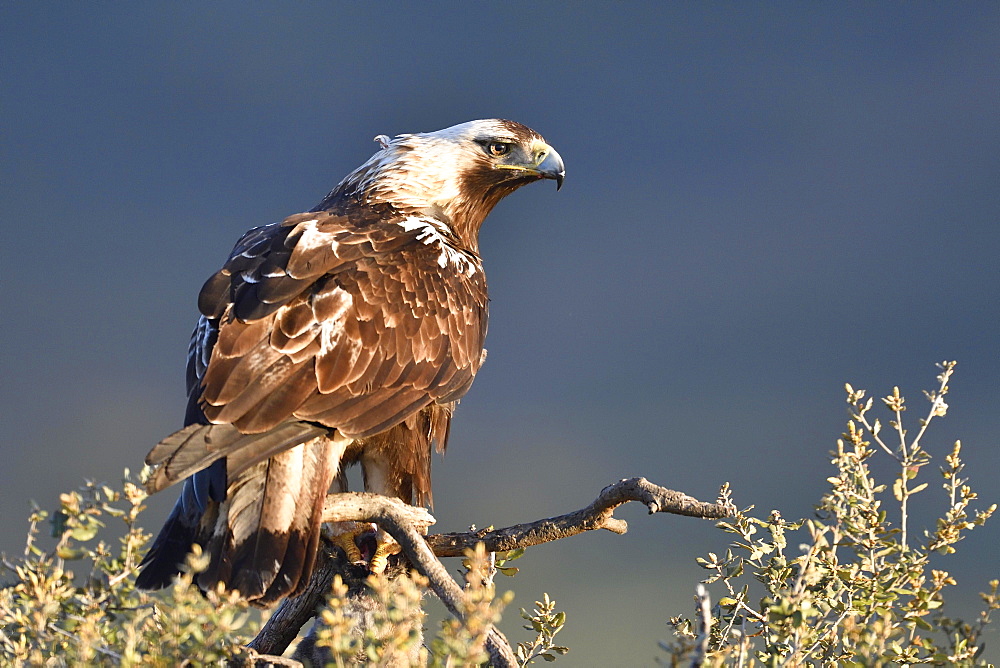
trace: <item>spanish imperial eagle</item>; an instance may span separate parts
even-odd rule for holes
[[[184,428],[156,444],[145,460],[155,469],[146,486],[153,493],[183,480],[181,495],[142,563],[136,586],[153,590],[169,584],[195,543],[210,556],[208,568],[197,577],[205,590],[221,582],[259,605],[302,592],[317,556],[323,503],[327,493],[346,490],[345,468],[360,462],[366,490],[424,506],[431,501],[430,459],[432,447],[445,451],[453,408],[471,384],[484,359],[488,297],[477,237],[484,218],[503,197],[534,180],[553,179],[561,186],[565,171],[560,155],[535,132],[520,123],[495,119],[473,121],[435,132],[381,137],[382,149],[338,184],[314,209],[245,232],[220,271],[207,280],[198,298],[201,315],[191,337],[187,366],[188,404]]]

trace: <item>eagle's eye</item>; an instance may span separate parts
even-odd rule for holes
[[[487,149],[490,154],[495,157],[499,157],[508,154],[511,150],[511,144],[509,143],[498,141],[492,141],[487,145]]]

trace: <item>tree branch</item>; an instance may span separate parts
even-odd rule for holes
[[[557,540],[595,529],[605,529],[621,535],[627,532],[627,523],[623,520],[613,517],[614,510],[625,503],[635,501],[645,504],[651,513],[662,512],[716,520],[730,515],[733,509],[723,504],[702,502],[690,496],[652,484],[644,478],[631,478],[622,480],[603,489],[593,503],[580,510],[555,517],[495,530],[430,535],[426,539],[438,557],[462,556],[465,549],[474,547],[476,543],[483,542],[489,552],[504,552]]]
[[[251,649],[263,655],[280,655],[294,641],[303,625],[316,614],[325,601],[332,588],[334,578],[340,571],[330,553],[330,547],[322,543],[314,570],[306,588],[299,596],[284,599],[280,605],[263,626],[258,634],[247,646]]]
[[[428,578],[432,589],[455,616],[461,619],[465,594],[436,557],[461,556],[481,541],[489,552],[502,552],[560,539],[590,530],[605,529],[622,535],[627,529],[627,523],[613,516],[615,508],[630,501],[642,502],[651,513],[662,512],[715,520],[730,515],[733,509],[725,504],[702,502],[684,494],[655,485],[640,477],[621,480],[603,489],[595,500],[586,507],[572,513],[501,529],[425,536],[421,534],[435,519],[424,509],[408,505],[397,499],[366,493],[338,493],[327,497],[323,515],[323,522],[352,521],[369,521],[377,524],[397,541],[413,567]],[[324,549],[307,589],[299,597],[284,600],[249,647],[263,654],[280,654],[295,638],[299,630],[316,612],[330,590],[335,573],[343,573],[343,565]],[[514,654],[504,635],[494,628],[486,642],[493,666],[517,666]]]
[[[424,509],[412,507],[397,499],[371,494],[363,494],[369,511],[363,519],[375,523],[393,537],[401,546],[404,554],[415,569],[428,578],[430,587],[455,617],[465,621],[465,592],[448,573],[444,566],[431,550],[422,534],[415,528],[413,523],[414,511],[422,511],[426,519],[434,520]],[[496,627],[491,627],[486,642],[485,648],[489,654],[491,666],[516,668],[517,662],[514,652],[504,635]],[[323,520],[328,521],[325,507]],[[339,509],[340,499],[334,499]]]

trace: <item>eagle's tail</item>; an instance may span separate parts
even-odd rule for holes
[[[284,449],[318,436],[328,434],[330,430],[315,424],[294,420],[287,420],[262,433],[252,434],[243,434],[230,424],[191,424],[165,438],[152,449],[146,458],[146,464],[156,467],[146,486],[147,491],[152,494],[183,480],[208,467],[221,458],[228,458],[228,465],[221,471],[233,478],[242,471]]]
[[[139,564],[140,570],[136,580],[136,587],[143,589],[158,589],[168,586],[179,572],[193,544],[197,541],[199,525],[210,506],[217,507],[218,503],[210,497],[224,498],[225,488],[225,460],[217,461],[207,469],[198,472],[186,480],[180,496],[150,549]],[[208,493],[212,480],[221,478],[221,495],[217,485],[212,494]],[[205,493],[200,500],[197,490],[200,488]]]
[[[207,425],[191,426],[166,439],[152,452],[162,456],[168,441],[175,443],[175,450],[163,459],[173,461],[206,459],[196,451],[223,450],[227,459],[208,456],[212,464],[188,477],[175,507],[143,562],[136,585],[150,590],[169,585],[195,542],[210,556],[208,568],[198,576],[198,585],[204,589],[213,588],[220,582],[257,604],[266,604],[300,591],[307,584],[317,553],[323,504],[329,487],[338,473],[346,439],[328,435],[328,430],[310,425],[286,423],[265,434],[234,436],[211,441],[196,432],[214,429]]]

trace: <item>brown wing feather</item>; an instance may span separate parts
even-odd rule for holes
[[[217,313],[223,301],[218,338],[202,382],[201,405],[209,422],[234,424],[243,433],[263,432],[293,416],[342,430],[345,435],[370,434],[373,429],[390,427],[435,401],[456,399],[458,389],[467,388],[478,369],[486,327],[486,284],[477,257],[468,253],[453,261],[459,250],[444,247],[442,237],[427,238],[431,223],[399,225],[397,221],[366,221],[362,226],[341,216],[323,212],[295,215],[271,231],[273,240],[257,239],[230,261],[217,276],[206,283],[200,302],[207,313]],[[220,277],[229,277],[229,290]]]
[[[287,396],[286,386],[300,379],[298,372],[306,363],[295,364],[288,355],[276,354],[273,363],[249,369],[247,382],[236,387],[234,392],[227,395],[228,402],[220,397],[218,406],[207,407],[206,414],[215,422],[232,423],[246,433],[254,433],[270,428],[273,424],[269,425],[264,429],[251,429],[242,427],[238,422],[241,418],[249,416],[250,412],[261,413],[260,405],[273,396]],[[316,386],[311,376],[306,376],[309,392]],[[282,411],[282,405],[278,404],[269,414]],[[235,383],[229,382],[226,387],[233,387]],[[294,404],[289,410],[294,410]],[[292,396],[299,394],[293,392]]]
[[[351,397],[346,399],[337,398],[332,407],[327,408],[323,405],[326,401],[317,401],[316,413],[307,413],[308,419],[322,423],[339,423],[338,430],[346,436],[357,438],[361,438],[373,435],[398,423],[427,405],[426,392],[411,387],[398,387],[391,394],[387,388],[375,393]],[[309,406],[305,405],[301,412],[309,411]]]
[[[234,461],[244,460],[243,468],[272,454],[297,443],[327,433],[324,428],[298,421],[287,421],[266,433],[249,435],[241,433],[231,425],[210,425],[192,424],[164,439],[154,447],[146,457],[146,463],[157,467],[146,486],[151,494],[183,480],[194,473],[203,469],[222,457],[229,458],[229,469],[232,474]]]

